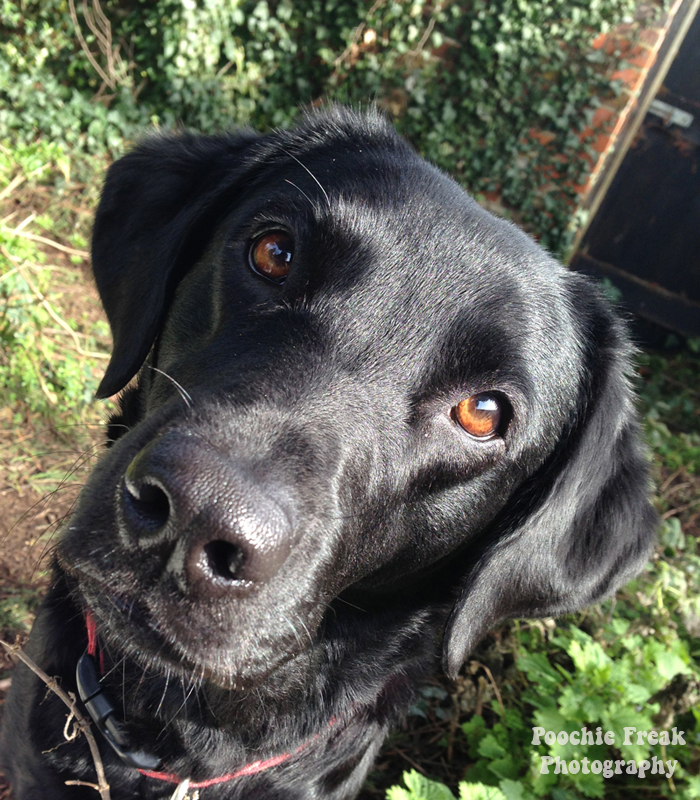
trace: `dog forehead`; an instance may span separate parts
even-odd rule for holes
[[[559,295],[562,267],[526,234],[511,223],[485,211],[456,181],[417,154],[380,117],[363,118],[341,113],[329,130],[324,116],[293,132],[295,150],[277,146],[277,155],[283,157],[293,174],[278,170],[279,160],[273,168],[275,189],[302,210],[313,208],[316,229],[327,234],[324,240],[346,258],[354,248],[368,256],[351,271],[329,251],[326,263],[328,271],[353,276],[353,292],[362,281],[375,285],[378,281],[390,291],[393,280],[408,288],[430,282],[428,294],[439,296],[441,292],[458,303],[482,286],[516,284]]]
[[[414,156],[400,171],[394,163],[380,175],[353,176],[350,191],[341,183],[328,189],[329,201],[316,222],[313,234],[319,241],[315,256],[323,264],[313,291],[315,308],[326,308],[325,318],[342,321],[345,331],[369,329],[375,342],[389,339],[392,331],[406,338],[444,339],[446,335],[483,336],[504,334],[511,339],[535,334],[538,345],[531,350],[535,354],[542,348],[542,358],[570,347],[572,319],[568,299],[566,270],[517,227],[484,211],[463,189],[426,162]],[[384,328],[383,336],[376,337],[377,328]]]

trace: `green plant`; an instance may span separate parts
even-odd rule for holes
[[[406,788],[395,786],[387,791],[387,800],[457,800],[452,792],[445,786],[434,781],[429,780],[415,771],[411,771],[404,774],[403,778]],[[518,800],[522,795],[518,794],[517,784],[505,781],[505,792],[501,789],[480,783],[476,784],[465,782],[459,784],[459,800]]]
[[[74,321],[66,321],[59,312],[51,281],[55,268],[46,264],[46,253],[40,248],[40,240],[52,232],[52,219],[31,213],[15,228],[4,222],[0,226],[0,405],[15,409],[18,414],[23,408],[50,418],[66,412],[81,412],[90,402],[96,386],[95,356],[90,355],[98,346],[93,332],[82,332]],[[60,145],[41,142],[12,149],[5,145],[0,150],[0,177],[8,192],[23,185],[53,182],[60,175],[64,182],[70,171],[70,162]],[[39,227],[39,232],[30,232],[31,223]]]
[[[376,100],[422,153],[478,195],[498,190],[513,216],[555,253],[564,253],[577,220],[577,189],[589,173],[591,144],[586,128],[598,102],[617,92],[610,78],[617,56],[590,50],[593,37],[632,15],[633,0],[476,0],[466,5],[443,2],[304,0],[102,0],[110,35],[101,45],[79,6],[73,15],[68,0],[3,0],[0,13],[0,200],[17,199],[18,212],[4,207],[0,235],[0,407],[13,428],[35,415],[57,429],[62,416],[84,419],[106,352],[106,324],[70,317],[55,279],[83,280],[69,265],[48,263],[45,244],[24,234],[60,240],[73,251],[84,251],[104,165],[150,125],[191,127],[205,133],[245,123],[263,129],[292,123],[301,105],[328,99],[362,105]],[[640,403],[653,456],[658,508],[663,518],[657,557],[652,567],[609,604],[556,624],[516,623],[503,629],[505,649],[517,655],[498,680],[502,701],[489,703],[456,729],[463,775],[453,784],[461,800],[530,800],[534,798],[629,797],[643,782],[629,774],[541,772],[543,758],[606,760],[661,758],[680,762],[673,776],[649,775],[643,783],[649,795],[700,798],[700,779],[691,773],[700,761],[699,716],[700,557],[698,553],[700,497],[700,342],[690,342],[687,350],[640,354]],[[450,800],[455,794],[443,784],[412,772],[388,792],[389,800]],[[616,745],[533,742],[533,728],[573,732],[585,725],[615,732]],[[676,726],[686,732],[686,745],[621,744],[624,725],[646,729]],[[30,615],[34,596],[12,592],[0,600],[0,623],[18,631]],[[414,711],[449,727],[454,713],[446,690],[426,691]],[[84,36],[85,48],[76,39],[76,21]],[[43,474],[61,481],[65,471]]]
[[[65,0],[5,0],[0,10],[0,138],[13,137],[27,143],[42,135],[80,151],[116,154],[152,121],[168,127],[179,124],[206,132],[248,123],[262,129],[291,123],[300,106],[326,98],[359,105],[378,101],[426,157],[450,172],[475,193],[498,189],[508,207],[552,251],[564,254],[572,235],[571,219],[577,218],[577,188],[585,182],[591,164],[591,144],[586,130],[598,102],[617,91],[610,78],[617,57],[591,50],[592,37],[631,16],[634,0],[494,0],[476,0],[467,7],[445,2],[380,0],[376,2],[232,0],[107,0],[101,5],[110,34],[101,42],[93,31],[95,10],[72,14]],[[76,24],[85,39],[82,48],[75,34]]]
[[[40,598],[32,588],[23,588],[5,589],[0,596],[0,638],[13,638],[18,635],[27,633],[30,628],[36,611],[40,602]]]

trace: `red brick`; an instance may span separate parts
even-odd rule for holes
[[[616,111],[606,106],[602,106],[597,108],[593,117],[591,125],[592,129],[597,129],[610,122],[616,115]],[[606,125],[606,127],[611,127],[610,125]]]
[[[617,49],[620,54],[625,55],[632,50],[633,46],[632,42],[629,39],[620,37],[616,41]]]
[[[592,44],[593,49],[597,50],[601,49],[605,45],[608,38],[608,33],[600,33],[594,40]]]
[[[545,146],[552,142],[556,138],[556,134],[549,131],[545,131],[534,128],[529,128],[529,134],[530,138],[538,141],[541,145]]]
[[[640,41],[650,47],[654,47],[661,37],[662,31],[652,28],[645,28],[640,32],[639,37]]]
[[[572,180],[568,180],[564,182],[564,186],[568,187],[574,190],[577,194],[582,195],[586,194],[589,188],[590,180],[588,178],[585,184],[577,184]]]
[[[606,151],[611,143],[611,137],[606,134],[598,134],[594,143],[593,144],[593,149],[597,152],[601,154]]]
[[[626,58],[637,56],[645,52],[647,48],[641,47],[637,42],[623,36],[618,31],[606,34],[602,34],[593,41],[593,48],[598,50],[603,49],[607,55],[613,55],[617,53]]]
[[[648,51],[643,54],[638,55],[633,58],[627,58],[626,60],[629,64],[642,69],[650,68],[656,59],[656,55],[653,51]]]
[[[620,69],[612,74],[612,80],[621,80],[631,91],[635,91],[638,88],[642,81],[643,75],[641,71],[635,68]]]

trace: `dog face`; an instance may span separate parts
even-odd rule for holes
[[[306,687],[305,710],[342,685],[345,706],[370,681],[375,698],[388,689],[387,662],[398,675],[415,654],[397,635],[422,652],[424,674],[440,652],[446,672],[453,677],[475,643],[494,623],[508,617],[554,615],[595,601],[639,569],[649,552],[655,519],[646,499],[646,468],[627,379],[630,351],[622,326],[593,285],[558,265],[522,232],[485,212],[450,179],[417,156],[379,117],[335,110],[313,115],[293,131],[259,135],[157,137],[146,141],[110,169],[95,223],[93,249],[96,281],[114,333],[114,351],[99,396],[119,392],[138,371],[138,384],[122,394],[122,414],[109,426],[114,445],[96,468],[57,549],[76,606],[90,611],[109,652],[165,674],[198,679],[221,692],[274,699],[276,710],[291,685]],[[236,714],[222,724],[234,729]]]
[[[237,137],[152,139],[111,168],[94,229],[94,270],[115,337],[114,356],[99,392],[108,396],[124,386],[151,352],[137,389],[138,424],[123,434],[95,472],[59,550],[60,562],[118,647],[201,673],[223,686],[252,685],[308,649],[335,597],[404,593],[410,585],[432,582],[454,562],[473,566],[447,589],[433,587],[437,602],[456,601],[446,636],[444,661],[451,675],[485,629],[504,616],[554,614],[594,600],[639,566],[648,551],[650,518],[625,369],[628,349],[618,324],[588,283],[562,269],[515,227],[488,215],[446,176],[417,157],[380,120],[337,112],[311,119],[297,132]]]

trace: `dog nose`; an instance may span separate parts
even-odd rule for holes
[[[249,470],[200,440],[188,437],[166,435],[142,449],[130,463],[125,474],[121,500],[123,525],[127,535],[145,551],[167,551],[163,568],[171,574],[182,591],[200,596],[222,596],[234,589],[238,592],[270,580],[282,566],[291,550],[293,538],[290,503],[285,501],[282,490],[271,481],[261,483],[252,478]]]

